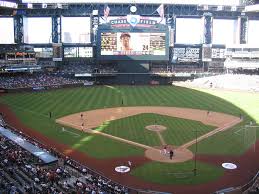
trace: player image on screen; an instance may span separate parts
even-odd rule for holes
[[[150,55],[158,55],[165,56],[166,54],[166,33],[154,32],[155,33],[137,32],[104,32],[106,33],[101,33],[101,55],[108,55],[112,56],[123,55],[131,56]]]
[[[132,49],[130,46],[130,42],[131,38],[130,34],[126,33],[122,33],[120,36],[121,46],[120,50],[123,51],[131,51]]]
[[[131,33],[125,32],[127,33],[117,33],[117,47],[118,49],[112,54],[117,55],[148,55],[152,54],[150,50],[149,51],[150,45],[150,33]]]

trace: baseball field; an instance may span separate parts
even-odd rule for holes
[[[210,90],[197,90],[174,86],[96,86],[80,88],[51,90],[51,91],[11,94],[0,96],[1,109],[7,116],[9,123],[34,136],[50,147],[54,147],[61,152],[103,173],[114,180],[132,187],[171,192],[176,191],[184,193],[191,191],[199,191],[204,187],[204,193],[212,192],[225,187],[234,186],[245,183],[251,176],[251,172],[258,170],[258,157],[257,144],[253,145],[259,136],[258,127],[252,128],[247,125],[251,123],[259,122],[259,93]],[[127,165],[128,160],[132,162],[131,171],[126,174],[119,174],[114,171],[115,166]],[[224,162],[235,162],[238,166],[237,170],[227,171],[220,164]],[[168,156],[161,153],[165,145],[176,152],[171,161]],[[247,163],[247,155],[249,158],[250,163]],[[234,177],[243,175],[239,179]],[[197,169],[196,175],[193,168]],[[147,128],[151,126],[151,130]]]

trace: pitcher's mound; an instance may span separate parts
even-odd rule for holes
[[[147,129],[153,131],[159,132],[168,129],[164,126],[162,125],[149,125],[145,127]]]
[[[192,159],[194,155],[193,154],[191,151],[185,148],[181,148],[181,147],[173,149],[174,154],[171,161],[169,154],[169,153],[164,154],[163,147],[159,147],[155,148],[147,149],[145,152],[145,156],[150,159],[156,161],[168,163],[175,163],[184,162]]]

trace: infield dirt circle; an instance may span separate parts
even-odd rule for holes
[[[240,118],[230,115],[222,113],[214,112],[209,112],[209,115],[207,110],[191,109],[187,108],[167,107],[146,107],[125,107],[109,108],[86,111],[87,112],[81,112],[70,115],[57,119],[56,122],[62,125],[67,126],[81,130],[85,131],[86,133],[102,135],[102,136],[126,143],[146,149],[145,154],[146,157],[153,160],[163,162],[169,162],[173,163],[178,162],[182,162],[193,159],[193,153],[187,148],[192,145],[217,133],[225,130],[237,124],[242,121]],[[152,113],[174,117],[187,119],[192,120],[199,121],[206,125],[216,126],[217,128],[205,134],[182,145],[177,147],[173,145],[168,145],[168,149],[172,149],[174,151],[174,155],[172,161],[167,154],[163,154],[162,150],[166,143],[160,133],[164,130],[166,130],[166,126],[156,125],[152,125],[146,126],[147,129],[155,132],[159,137],[161,142],[161,146],[157,147],[152,147],[142,144],[118,137],[113,136],[93,129],[106,123],[106,122],[123,118],[135,115],[141,114],[144,113]],[[82,123],[84,124],[82,129]]]

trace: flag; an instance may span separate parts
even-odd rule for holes
[[[104,16],[106,22],[109,15],[110,9],[108,5],[106,4],[104,7]]]
[[[156,10],[159,14],[161,18],[161,21],[159,23],[164,19],[164,6],[162,3]]]

